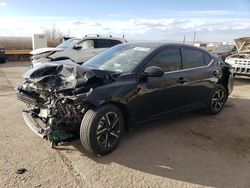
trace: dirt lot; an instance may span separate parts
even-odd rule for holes
[[[0,187],[226,187],[250,187],[250,114],[249,110],[250,104],[250,79],[236,79],[234,91],[223,111],[218,116],[207,116],[200,112],[194,112],[175,116],[148,123],[137,127],[131,133],[126,133],[119,147],[110,155],[103,157],[98,157],[90,155],[83,150],[78,140],[68,143],[64,143],[52,150],[48,142],[37,137],[25,124],[21,115],[23,104],[16,100],[14,88],[17,82],[21,81],[21,76],[27,69],[27,63],[8,63],[0,65],[0,135],[0,160]],[[29,171],[21,175],[15,173],[16,169],[24,167]]]

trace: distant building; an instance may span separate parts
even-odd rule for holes
[[[32,38],[32,42],[33,50],[41,48],[43,48],[47,47],[47,40],[44,34],[34,34]]]
[[[194,46],[206,49],[207,47],[207,43],[194,43]]]

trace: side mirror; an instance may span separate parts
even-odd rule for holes
[[[73,48],[73,49],[78,50],[79,50],[83,47],[80,45],[76,44]]]
[[[144,75],[150,77],[162,77],[164,75],[164,71],[161,67],[155,66],[150,66],[146,68],[144,72]]]

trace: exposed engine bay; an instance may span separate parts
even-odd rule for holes
[[[44,138],[48,139],[52,142],[52,146],[57,144],[61,141],[71,138],[78,135],[81,122],[86,111],[91,104],[88,104],[87,99],[88,95],[97,87],[110,83],[115,80],[114,79],[111,72],[101,70],[89,69],[80,65],[73,63],[69,60],[66,61],[42,64],[28,71],[24,76],[25,80],[16,87],[18,99],[27,104],[27,108],[23,110],[23,116],[28,126],[37,134]]]

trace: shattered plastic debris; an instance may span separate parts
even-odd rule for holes
[[[26,172],[28,170],[24,168],[20,168],[16,170],[17,175],[18,174],[22,174]]]

